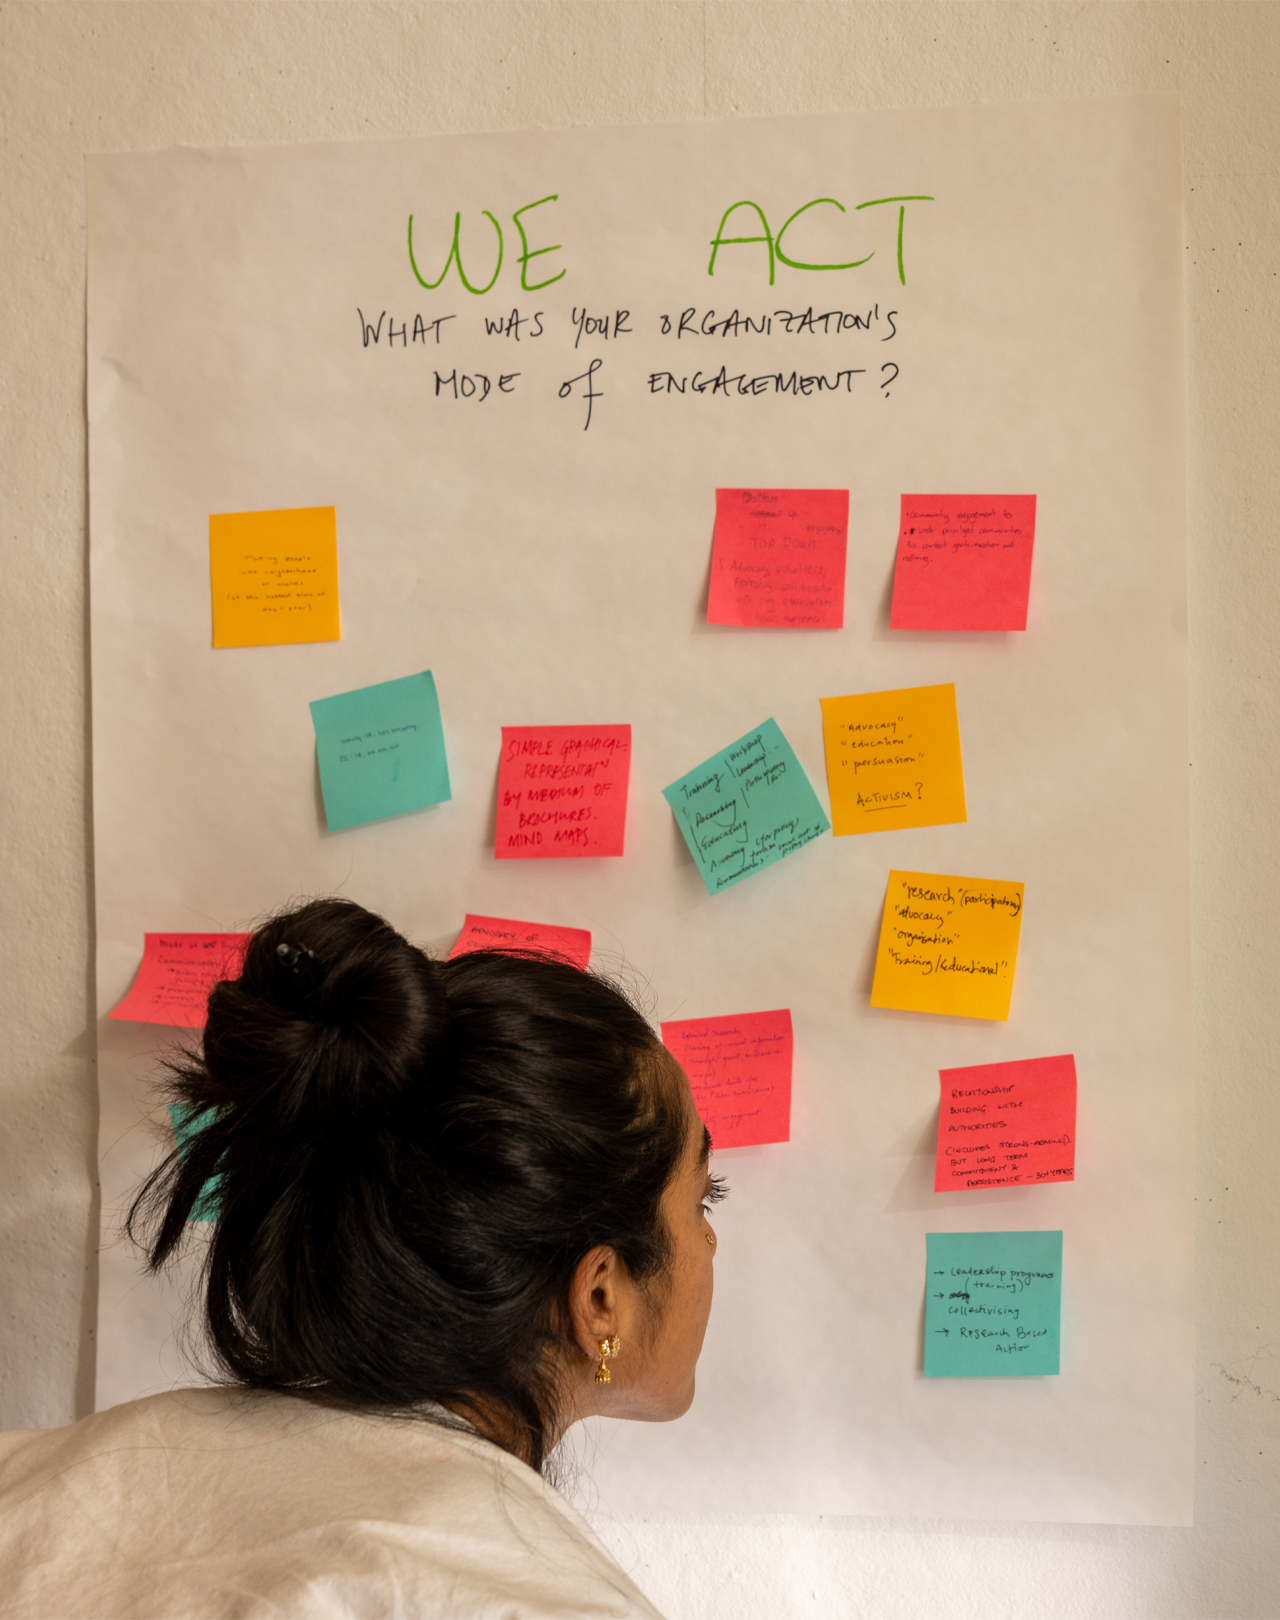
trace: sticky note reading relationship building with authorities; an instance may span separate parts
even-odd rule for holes
[[[1073,1055],[1058,1056],[940,1070],[941,1096],[934,1191],[963,1190],[1012,1185],[1041,1185],[1074,1180],[1077,1081]]]
[[[775,721],[771,718],[663,790],[708,891],[712,895],[785,857],[831,828],[803,770]]]
[[[954,684],[946,684],[821,699],[827,771],[834,835],[843,835],[967,821],[963,772]]]
[[[531,952],[559,957],[585,971],[589,963],[591,951],[591,933],[585,930],[467,914],[462,931],[449,954],[449,959],[477,951]]]
[[[948,875],[892,870],[889,875],[870,1006],[1007,1021],[1015,972],[1023,902],[1023,884]]]
[[[890,624],[891,629],[986,631],[1024,631],[1026,626],[1036,514],[1035,495],[903,495]]]
[[[220,648],[339,640],[340,629],[335,508],[322,507],[210,515],[209,519],[213,646]]]
[[[310,702],[327,824],[337,831],[451,799],[440,709],[432,673],[427,671]]]
[[[1062,1231],[927,1233],[924,1376],[986,1377],[1058,1375],[1060,1366]]]
[[[842,628],[843,621],[848,518],[848,491],[828,489],[766,490],[758,489],[718,489],[707,617],[709,624],[793,628]]]
[[[631,752],[631,727],[624,724],[600,726],[569,725],[502,727],[495,847],[496,859],[530,859],[623,855]]]
[[[208,994],[221,979],[238,977],[250,935],[246,933],[174,933],[145,933],[143,957],[132,986],[108,1017],[115,1020],[144,1022],[202,1029],[206,1021]]]
[[[714,1149],[789,1141],[793,1039],[791,1016],[787,1009],[716,1018],[670,1021],[660,1024],[663,1043],[682,1065],[690,1082],[699,1115],[710,1133]]]

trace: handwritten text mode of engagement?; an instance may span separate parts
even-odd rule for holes
[[[661,1024],[662,1041],[683,1067],[690,1082],[699,1115],[710,1133],[714,1150],[789,1141],[793,1038],[790,1010],[782,1009],[713,1018],[666,1021]]]
[[[789,628],[839,628],[843,626],[848,510],[847,490],[805,489],[788,490],[716,489],[716,512],[707,617],[709,624]]]
[[[1074,1180],[1077,1081],[1074,1057],[1064,1055],[940,1070],[941,1093],[934,1191],[970,1190],[999,1186],[1043,1185]]]
[[[924,1376],[994,1377],[1058,1375],[1060,1368],[1062,1234],[1060,1230],[926,1234],[926,1260]]]
[[[960,738],[954,684],[946,684],[821,699],[828,782],[835,836],[961,822],[967,819]]]
[[[498,801],[494,852],[497,859],[535,859],[623,855],[631,752],[631,725],[611,725],[503,726],[498,781]]]
[[[143,957],[130,990],[107,1016],[112,1019],[201,1029],[206,1023],[208,994],[221,979],[237,977],[250,934],[241,933],[145,933]]]
[[[1023,884],[939,874],[890,870],[870,1004],[876,1007],[1002,1020],[1008,1019],[1015,971],[1023,905]]]
[[[340,632],[335,508],[322,507],[213,514],[209,517],[210,564],[213,647],[222,648],[339,640]]]

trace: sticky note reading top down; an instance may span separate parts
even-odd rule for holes
[[[591,933],[585,930],[467,914],[462,931],[449,954],[450,959],[476,951],[534,952],[563,958],[582,970],[588,968],[591,952]]]
[[[967,817],[954,684],[945,684],[821,699],[828,780],[835,836],[966,821]]]
[[[708,891],[712,895],[783,858],[830,829],[830,824],[795,754],[772,718],[663,790]]]
[[[893,870],[889,874],[870,1005],[877,1007],[1003,1020],[1008,1018],[1017,957],[1023,901],[1022,883]]]
[[[927,1234],[924,1376],[988,1377],[1054,1375],[1059,1374],[1062,1254],[1062,1231],[995,1231],[991,1232]]]
[[[708,1129],[715,1149],[789,1141],[793,1034],[789,1009],[714,1018],[670,1021],[661,1023],[662,1042],[680,1063],[688,1076],[700,1118]]]
[[[707,619],[710,624],[796,628],[842,628],[843,616],[848,516],[848,491],[831,489],[718,489]]]
[[[1036,512],[1035,495],[930,495],[903,495],[890,624],[891,629],[986,631],[1024,631],[1026,626]]]
[[[428,671],[310,702],[326,817],[330,830],[339,830],[451,799],[440,709],[432,673]]]
[[[143,958],[130,990],[107,1016],[116,1020],[144,1022],[202,1029],[206,1021],[208,994],[221,979],[238,977],[249,933],[145,933]]]
[[[210,515],[209,522],[214,648],[340,640],[335,508],[330,506]]]
[[[494,857],[503,860],[623,855],[631,748],[630,724],[595,726],[567,725],[503,727]]]
[[[1036,1185],[1073,1180],[1076,1130],[1076,1069],[1071,1054],[940,1070],[941,1096],[934,1191],[964,1190],[1007,1185]]]

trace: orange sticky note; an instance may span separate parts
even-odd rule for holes
[[[941,1095],[935,1181],[935,1191],[962,1190],[1008,1185],[1035,1185],[1074,1180],[1077,1078],[1073,1055],[1057,1056],[940,1070]]]
[[[700,1118],[710,1132],[714,1149],[789,1141],[793,1037],[790,1011],[784,1009],[714,1018],[671,1021],[660,1024],[663,1043],[682,1065],[689,1079]]]
[[[945,684],[821,699],[827,771],[834,835],[842,835],[967,821],[963,772],[954,684]]]
[[[1007,1021],[1015,972],[1023,902],[1023,884],[948,875],[892,870],[889,875],[870,1006]]]
[[[586,930],[467,914],[462,931],[449,954],[450,959],[476,951],[532,952],[561,957],[585,971],[589,963],[591,951],[591,933]]]
[[[1036,495],[927,495],[903,495],[890,624],[890,628],[977,631],[1025,631],[1036,514]]]
[[[623,855],[631,746],[630,724],[598,726],[567,725],[503,727],[494,857],[502,860]]]
[[[842,628],[843,619],[849,496],[845,489],[718,489],[707,620],[711,624],[797,628]]]
[[[335,508],[329,506],[210,515],[209,521],[214,648],[340,640]]]
[[[200,1028],[206,1023],[208,995],[219,980],[238,977],[250,935],[246,933],[145,933],[143,958],[130,990],[108,1015],[111,1019]]]

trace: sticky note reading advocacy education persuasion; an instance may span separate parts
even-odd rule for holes
[[[663,1043],[682,1065],[690,1082],[699,1115],[709,1131],[714,1149],[789,1141],[793,1037],[790,1011],[784,1009],[716,1018],[668,1021],[660,1024]]]
[[[1007,1020],[1013,985],[1023,904],[1023,884],[946,875],[892,870],[889,875],[870,1004],[874,1007]]]
[[[821,699],[825,748],[834,835],[842,835],[967,821],[963,771],[954,685],[945,684]]]
[[[755,489],[718,489],[707,619],[710,624],[796,628],[842,628],[843,616],[849,499],[847,490],[817,489],[773,490]]]
[[[903,495],[890,624],[891,629],[986,631],[1024,631],[1026,624],[1036,513],[1035,495]]]
[[[774,720],[770,719],[663,790],[709,893],[716,893],[789,854],[831,828],[803,769]]]
[[[211,515],[209,521],[214,648],[339,640],[340,632],[335,508],[331,506]]]
[[[503,727],[494,857],[503,860],[623,855],[631,748],[630,724],[595,726],[566,725]]]
[[[941,1096],[934,1191],[964,1190],[1007,1185],[1037,1185],[1074,1180],[1077,1075],[1073,1056],[1067,1055],[940,1070]]]
[[[208,994],[221,979],[238,977],[250,934],[244,933],[145,933],[143,958],[130,990],[107,1016],[116,1020],[144,1022],[202,1029],[206,1021]]]
[[[927,1234],[924,1376],[986,1377],[1058,1375],[1060,1366],[1062,1231],[995,1231],[991,1232]]]
[[[533,952],[561,957],[584,971],[589,963],[591,951],[591,933],[586,930],[467,914],[462,931],[449,954],[450,959],[477,951]]]
[[[330,830],[339,830],[451,799],[440,709],[432,673],[427,671],[310,702],[326,817]]]

